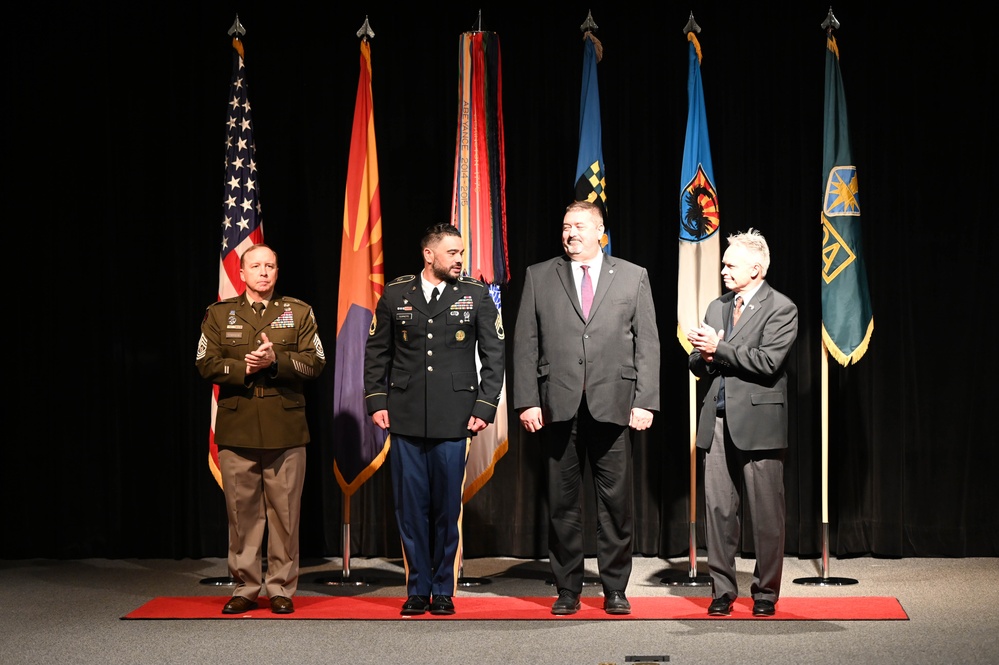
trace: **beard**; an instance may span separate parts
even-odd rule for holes
[[[457,280],[450,274],[450,270],[435,260],[432,266],[432,270],[435,277],[440,280],[450,283],[453,283]]]

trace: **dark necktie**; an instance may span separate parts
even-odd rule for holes
[[[590,266],[584,264],[581,267],[583,271],[581,286],[581,297],[582,311],[584,319],[588,319],[593,298],[593,293],[592,282],[588,271]]]
[[[430,296],[428,300],[428,304],[432,306],[437,302],[438,298],[438,292],[435,286],[431,291]]]
[[[262,317],[263,312],[265,308],[265,304],[262,302],[252,302],[252,307],[257,315],[258,317]]]
[[[743,303],[743,300],[741,296],[736,296],[734,303],[734,307],[733,312],[732,321],[733,329],[737,324],[741,315]]]

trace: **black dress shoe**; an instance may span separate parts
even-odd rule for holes
[[[726,596],[721,596],[713,600],[709,606],[707,612],[709,616],[730,616],[733,602],[735,601]]]
[[[434,595],[430,608],[430,613],[434,615],[451,615],[455,614],[455,608],[451,596],[441,595]]]
[[[775,613],[775,602],[767,599],[758,599],[754,601],[753,610],[753,616],[773,616]]]
[[[581,606],[578,594],[567,589],[560,589],[558,598],[552,605],[551,613],[555,615],[570,615],[575,613],[580,610]]]
[[[258,604],[256,600],[252,600],[241,596],[232,596],[222,609],[222,614],[242,614],[254,609],[258,609]]]
[[[402,608],[401,614],[406,616],[421,615],[430,609],[430,600],[429,596],[414,595],[410,595]]]
[[[610,591],[605,594],[604,605],[604,609],[607,614],[620,615],[631,614],[631,606],[623,591]]]
[[[273,614],[290,614],[294,612],[294,606],[293,602],[290,598],[282,596],[275,596],[270,599],[270,607]]]

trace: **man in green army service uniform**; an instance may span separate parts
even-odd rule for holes
[[[282,615],[294,612],[292,597],[298,586],[300,506],[306,467],[306,445],[310,440],[302,383],[319,375],[326,361],[313,311],[307,303],[275,294],[279,260],[271,248],[260,243],[247,249],[240,258],[240,277],[246,286],[244,294],[209,305],[202,323],[196,365],[201,376],[219,386],[215,432],[229,525],[228,568],[237,583],[233,595],[221,611],[225,614],[241,614],[258,607],[257,598],[262,593],[269,598],[271,611]],[[265,526],[268,532],[266,580],[261,555]]]

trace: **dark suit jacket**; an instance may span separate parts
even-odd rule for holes
[[[286,448],[304,445],[310,441],[302,382],[320,375],[326,361],[313,311],[309,305],[297,299],[274,295],[262,317],[257,316],[244,295],[215,302],[206,309],[195,365],[201,376],[219,386],[215,428],[215,442],[220,447]],[[277,359],[276,371],[262,371],[246,376],[245,355],[260,344],[261,332],[266,333],[273,346]]]
[[[487,286],[477,280],[465,276],[446,286],[433,307],[424,298],[419,275],[407,275],[389,282],[377,305],[366,346],[364,379],[366,408],[369,414],[388,408],[392,434],[441,439],[460,439],[469,436],[468,421],[472,414],[487,422],[494,420],[503,383],[505,356],[503,326]],[[481,361],[481,370],[477,374],[476,351]]]
[[[696,377],[709,379],[711,383],[702,404],[696,441],[697,448],[710,449],[716,414],[715,402],[717,398],[721,376],[725,377],[725,416],[734,445],[743,451],[787,448],[787,378],[785,367],[787,356],[796,338],[798,326],[797,308],[791,300],[764,282],[743,312],[737,325],[719,344],[712,363],[707,364],[696,350],[690,354],[688,361],[690,370]],[[709,304],[703,321],[717,330],[725,330],[731,318],[735,293],[729,292]]]
[[[660,344],[653,300],[646,269],[613,256],[604,256],[588,322],[584,321],[568,258],[561,256],[529,267],[526,272],[523,294],[516,323],[513,396],[515,409],[540,406],[546,422],[568,421],[576,415],[583,395],[584,381],[589,411],[596,420],[627,426],[633,406],[657,412],[660,407],[659,384]]]

